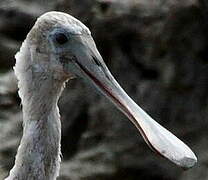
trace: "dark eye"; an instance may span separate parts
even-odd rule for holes
[[[55,39],[58,44],[62,45],[68,42],[68,37],[63,33],[59,33],[61,32],[55,34]]]

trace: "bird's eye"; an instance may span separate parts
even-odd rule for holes
[[[55,34],[55,39],[58,44],[62,45],[68,42],[68,37],[63,33],[59,33],[61,32]]]

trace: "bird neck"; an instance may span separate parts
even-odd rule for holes
[[[15,164],[13,168],[10,172],[9,177],[5,180],[12,180],[16,179],[27,180],[55,180],[58,175],[60,163],[60,151],[61,129],[61,125],[59,116],[59,112],[57,104],[63,86],[63,82],[55,80],[53,78],[36,73],[30,70],[19,72],[18,73],[16,68],[15,71],[19,80],[19,94],[21,98],[22,102],[23,112],[23,134],[18,151],[16,157]],[[28,79],[20,78],[21,76]]]

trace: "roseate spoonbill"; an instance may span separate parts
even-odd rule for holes
[[[55,180],[59,173],[60,161],[60,150],[61,128],[57,103],[66,81],[76,76],[80,77],[88,83],[92,84],[125,114],[138,129],[144,139],[151,149],[181,167],[186,168],[190,168],[198,161],[191,149],[175,136],[155,121],[136,104],[125,92],[110,73],[97,49],[94,41],[88,28],[78,20],[67,14],[60,12],[49,12],[39,17],[23,43],[20,50],[16,55],[16,64],[14,68],[15,73],[18,79],[19,95],[22,101],[23,113],[23,135],[16,156],[15,164],[6,180]]]

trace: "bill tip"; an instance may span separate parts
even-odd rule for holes
[[[193,157],[185,157],[180,161],[179,165],[185,170],[187,170],[193,167],[193,165],[194,167],[197,162],[197,160],[196,156]]]

